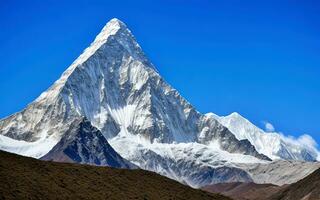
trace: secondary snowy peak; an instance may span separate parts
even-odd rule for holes
[[[221,117],[211,113],[207,114],[207,116],[210,116],[216,119],[225,126],[240,140],[246,139],[250,141],[251,145],[252,143],[259,152],[273,159],[298,160],[309,161],[313,161],[317,160],[318,152],[310,147],[310,148],[301,144],[288,141],[285,137],[278,133],[274,132],[265,132],[253,124],[248,120],[242,116],[238,113],[235,112],[227,116]]]

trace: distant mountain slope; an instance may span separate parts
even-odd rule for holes
[[[62,138],[53,148],[50,152],[41,158],[43,160],[47,160],[61,162],[66,162],[107,166],[118,168],[138,168],[132,164],[128,161],[121,157],[110,145],[99,130],[91,125],[90,121],[84,118],[83,119],[79,119],[72,123],[68,131],[64,134]]]
[[[250,121],[239,114],[235,112],[227,116],[218,116],[212,113],[208,113],[207,116],[210,116],[216,119],[222,124],[226,127],[235,135],[237,139],[241,140],[246,139],[250,141],[250,143],[254,145],[258,152],[268,156],[273,159],[297,160],[304,161],[315,161],[320,158],[320,154],[316,148],[311,146],[308,144],[302,144],[293,140],[287,139],[280,134],[275,132],[265,132],[250,122]]]
[[[278,186],[270,184],[243,183],[238,182],[236,183],[222,183],[210,185],[203,187],[202,189],[209,192],[215,193],[219,193],[230,197],[236,200],[320,200],[320,168],[310,175],[299,181],[290,185]]]
[[[245,183],[237,182],[235,183],[221,183],[213,185],[210,185],[202,188],[203,190],[214,193],[219,193],[230,197],[236,200],[264,200],[268,197],[277,192],[282,188],[280,187],[275,185],[269,184],[265,184]]]
[[[305,178],[301,180],[296,183],[292,184],[273,195],[267,200],[319,200],[320,198],[320,169],[316,170],[316,171]]]
[[[278,160],[270,163],[264,164],[257,163],[251,164],[244,164],[246,165],[239,164],[239,167],[245,170],[251,177],[255,183],[260,184],[272,184],[281,186],[282,185],[291,184],[296,182],[306,177],[315,171],[320,168],[320,162],[312,162],[294,161]]]
[[[116,200],[123,199],[149,199],[147,200],[159,199],[163,200],[168,199],[179,199],[228,200],[229,198],[220,195],[210,194],[203,191],[190,188],[177,182],[148,171],[140,170],[112,169],[113,168],[84,165],[60,163],[41,161],[34,159],[0,151],[0,199],[89,199],[112,199]]]

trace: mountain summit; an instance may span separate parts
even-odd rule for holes
[[[66,140],[66,135],[73,124],[84,118],[88,120],[93,127],[100,131],[103,136],[116,152],[125,159],[142,168],[153,171],[193,186],[207,185],[218,182],[253,181],[250,173],[245,170],[243,164],[254,163],[266,164],[270,161],[269,157],[258,152],[248,139],[240,140],[214,117],[201,114],[160,76],[146,56],[125,24],[116,19],[112,19],[102,30],[91,45],[82,53],[50,88],[23,110],[0,121],[0,149],[24,155],[38,158],[45,157],[61,140],[74,144],[70,139]],[[86,145],[80,145],[78,138],[75,143],[83,147],[92,147],[92,140]],[[104,156],[90,156],[90,158],[108,158],[104,150]],[[83,139],[83,134],[70,134]],[[75,152],[71,155],[82,155],[81,152]],[[94,163],[111,163],[95,160]],[[92,159],[81,159],[81,161],[88,160],[92,163]],[[78,160],[69,156],[72,161]],[[60,154],[63,149],[58,148]],[[96,151],[100,149],[88,148]]]

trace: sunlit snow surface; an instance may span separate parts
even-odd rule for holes
[[[120,135],[108,141],[118,153],[119,152],[124,157],[128,159],[135,156],[136,149],[140,149],[150,150],[161,156],[165,158],[170,158],[174,160],[183,159],[194,159],[196,158],[199,163],[206,165],[210,165],[216,167],[223,166],[227,163],[244,163],[267,163],[267,161],[260,160],[254,157],[241,154],[227,152],[220,149],[218,143],[213,143],[208,145],[200,144],[195,142],[189,143],[156,143],[158,142],[151,143],[143,138],[139,136],[128,135],[126,136],[120,136]]]
[[[17,140],[1,135],[0,136],[0,149],[9,152],[14,153],[25,156],[37,158],[40,158],[46,154],[56,145],[58,141],[52,137],[46,138],[44,137],[34,142],[28,142],[21,140]]]
[[[270,162],[258,159],[252,156],[227,152],[220,149],[218,143],[214,143],[207,145],[200,144],[195,142],[189,143],[156,143],[158,142],[151,143],[142,137],[139,136],[129,135],[123,132],[113,139],[109,140],[110,144],[121,156],[144,169],[152,171],[187,184],[196,188],[204,185],[214,183],[209,180],[202,179],[198,183],[196,179],[192,179],[192,174],[202,170],[204,174],[211,172],[210,168],[228,167],[233,168],[237,168],[239,164],[252,164],[257,163],[266,164]]]
[[[230,130],[240,140],[244,139],[248,139],[255,147],[259,152],[273,159],[298,160],[304,160],[308,161],[317,160],[319,161],[320,157],[320,153],[317,149],[316,144],[310,136],[304,135],[296,139],[292,137],[287,137],[279,133],[275,132],[265,132],[253,124],[248,120],[237,113],[233,113],[227,116],[218,116],[212,113],[208,113],[207,116],[210,116],[216,119]]]

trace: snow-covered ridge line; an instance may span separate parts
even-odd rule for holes
[[[6,136],[0,135],[0,149],[9,152],[14,153],[25,156],[36,158],[40,158],[51,150],[55,145],[58,141],[53,137],[46,138],[46,135],[45,135],[37,141],[33,142],[29,142],[21,140],[16,140]]]
[[[114,35],[121,29],[125,29],[129,32],[130,32],[127,28],[125,24],[118,19],[117,18],[113,18],[105,25],[101,31],[96,37],[89,47],[87,47],[79,57],[74,61],[54,84],[49,90],[54,89],[50,91],[55,94],[53,94],[49,95],[52,96],[60,92],[63,86],[69,77],[77,67],[87,61],[103,44],[107,41],[110,36]],[[48,91],[44,91],[35,101],[39,101],[44,98],[48,95]]]
[[[225,126],[240,140],[244,139],[248,139],[256,148],[259,152],[264,154],[273,159],[297,160],[308,161],[315,161],[320,159],[320,154],[316,147],[316,143],[314,141],[310,136],[306,135],[301,136],[297,139],[291,137],[287,137],[280,133],[274,132],[266,132],[261,129],[253,124],[247,119],[242,116],[238,113],[234,112],[227,116],[219,116],[215,114],[211,113],[205,114],[216,119]]]
[[[95,40],[91,43],[89,47],[85,49],[83,53],[76,59],[66,71],[65,73],[68,74],[70,70],[71,71],[77,66],[83,63],[84,62],[98,50],[107,40],[111,35],[115,35],[120,29],[127,29],[126,25],[122,22],[119,20],[115,18],[114,18],[108,22],[103,28],[100,33],[96,36]]]

